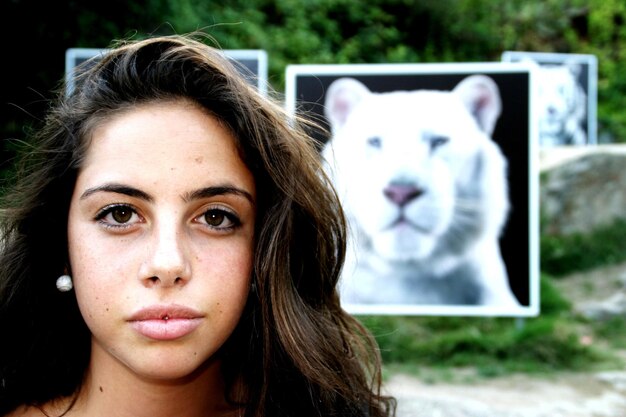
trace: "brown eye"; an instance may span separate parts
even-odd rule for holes
[[[126,207],[116,207],[111,211],[111,215],[114,221],[118,223],[127,223],[131,218],[133,214],[133,212],[130,208]]]
[[[210,229],[224,232],[232,230],[240,226],[241,222],[237,215],[229,210],[222,208],[212,208],[203,213],[202,215],[198,217],[194,220],[205,225]]]
[[[132,206],[124,204],[116,204],[118,205],[113,205],[103,208],[96,216],[95,220],[110,228],[126,228],[134,225],[142,221],[142,219],[137,212]]]
[[[214,227],[218,227],[218,226],[222,225],[226,217],[224,213],[220,211],[216,210],[211,210],[207,212],[206,212],[204,216],[207,224]]]

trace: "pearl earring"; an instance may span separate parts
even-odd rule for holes
[[[73,287],[72,278],[68,275],[61,275],[56,281],[56,286],[58,290],[62,292],[66,292],[70,291]]]

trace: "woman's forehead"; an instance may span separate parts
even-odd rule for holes
[[[237,143],[232,133],[221,121],[197,106],[184,101],[145,104],[119,114],[94,129],[91,142],[80,171],[81,177],[132,177],[139,179],[159,178],[172,183],[173,177],[180,178],[181,185],[186,181],[193,181],[197,178],[235,179],[254,191],[252,175],[241,158]]]

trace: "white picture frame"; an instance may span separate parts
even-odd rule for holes
[[[501,56],[502,62],[517,62],[530,61],[535,62],[546,70],[543,78],[540,73],[536,79],[538,84],[537,95],[538,116],[540,125],[539,130],[539,147],[577,145],[594,145],[598,144],[597,133],[597,97],[598,63],[597,56],[590,54],[518,51],[504,51]],[[566,101],[563,97],[562,89],[569,90],[560,83],[570,79],[574,81],[581,91],[581,98],[575,106],[578,110],[570,113],[578,113],[578,116],[571,116],[579,119],[578,125],[580,134],[565,133],[567,129],[556,129],[554,122],[545,124],[546,128],[542,128],[542,119],[552,117],[547,115],[549,110],[556,117],[565,111],[551,109],[564,108]],[[564,133],[556,134],[557,130]],[[572,139],[577,136],[579,140]],[[557,89],[562,92],[557,94]]]
[[[491,316],[529,317],[539,315],[538,174],[538,156],[536,116],[532,110],[532,102],[534,98],[533,69],[524,63],[485,62],[481,63],[376,64],[307,64],[289,65],[286,70],[285,106],[290,115],[300,114],[318,121],[324,129],[332,130],[324,112],[325,95],[330,85],[337,79],[347,77],[356,79],[368,86],[371,91],[380,92],[421,89],[449,90],[460,80],[472,74],[482,74],[494,78],[502,94],[502,115],[494,131],[493,140],[500,146],[509,166],[508,182],[512,208],[500,244],[504,261],[509,272],[509,281],[520,304],[515,306],[494,306],[461,304],[373,303],[348,302],[342,299],[342,305],[351,314]],[[312,132],[322,147],[329,138],[322,132]]]

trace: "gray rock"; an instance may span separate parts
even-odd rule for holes
[[[545,161],[550,160],[551,164],[543,169],[540,182],[540,205],[545,221],[542,233],[553,235],[566,235],[578,232],[586,233],[601,226],[610,225],[618,219],[626,219],[626,145],[613,145],[607,146],[589,146],[575,154],[568,150],[557,148],[543,151],[542,157]],[[554,153],[561,152],[568,155],[559,159]],[[546,153],[553,152],[552,156]]]

